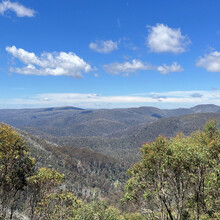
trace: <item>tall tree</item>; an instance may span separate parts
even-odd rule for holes
[[[214,121],[210,121],[205,126],[203,131],[198,131],[186,138],[182,133],[173,138],[158,137],[154,142],[150,143],[144,144],[141,150],[142,154],[142,159],[137,163],[129,171],[130,178],[125,187],[126,192],[125,197],[125,201],[136,201],[145,207],[145,212],[160,219],[190,219],[190,216],[196,216],[197,219],[214,217],[219,216],[220,211],[216,204],[220,203],[219,202],[220,181],[219,177],[220,139],[220,134],[217,128],[217,123]]]
[[[33,158],[28,155],[28,150],[25,143],[19,135],[11,128],[8,125],[0,124],[0,206],[3,217],[5,216],[7,210],[11,210],[10,218],[12,218],[15,207],[20,197],[20,192],[22,192],[27,184],[27,178],[33,173],[33,169],[35,162]]]
[[[36,171],[32,176],[27,179],[28,185],[27,190],[28,188],[29,204],[31,211],[30,216],[32,220],[34,216],[35,207],[36,208],[38,203],[48,194],[53,192],[59,186],[60,186],[64,178],[64,174],[59,173],[55,170],[43,167]]]

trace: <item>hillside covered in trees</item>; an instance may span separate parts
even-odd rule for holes
[[[158,136],[154,141],[143,144],[139,161],[133,165],[96,152],[88,148],[78,148],[66,147],[57,145],[25,132],[11,128],[7,125],[1,124],[0,129],[0,197],[1,219],[22,219],[27,218],[34,219],[110,219],[128,220],[136,219],[218,219],[220,215],[219,205],[220,177],[220,166],[219,162],[220,150],[220,133],[217,126],[217,121],[211,119],[202,130],[198,130],[186,136],[181,132],[173,137]],[[129,164],[132,166],[126,175]]]
[[[175,136],[178,132],[182,132],[187,135],[196,130],[203,127],[207,120],[214,118],[219,121],[220,115],[220,106],[212,105],[199,105],[192,108],[169,109],[169,110],[150,107],[115,109],[81,109],[73,107],[48,108],[40,109],[0,109],[0,121],[20,129],[38,137],[61,146],[76,148],[88,148],[94,151],[119,160],[134,163],[140,158],[139,149],[144,142],[153,141],[159,135],[164,135],[170,137]]]

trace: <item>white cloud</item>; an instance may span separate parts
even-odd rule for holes
[[[162,99],[167,99],[167,97],[165,96],[160,95],[156,94],[152,94],[151,97],[152,99],[156,99],[162,101]]]
[[[123,74],[123,76],[129,76],[129,73],[133,73],[142,70],[146,70],[157,71],[163,74],[166,74],[170,72],[179,72],[183,71],[183,69],[180,65],[175,62],[170,66],[164,64],[161,66],[154,66],[150,64],[143,63],[143,62],[139,60],[133,59],[131,62],[117,63],[118,62],[105,65],[102,67],[108,72],[114,74]]]
[[[161,66],[159,66],[156,68],[160,73],[165,74],[169,73],[170,72],[180,72],[184,70],[180,65],[175,62],[170,66],[169,66],[165,64],[164,64]]]
[[[133,59],[132,62],[116,63],[118,62],[105,65],[103,67],[106,71],[113,74],[128,73],[135,72],[141,70],[145,70],[153,68],[151,66],[140,61],[135,59]]]
[[[149,34],[147,38],[147,45],[150,49],[151,52],[161,53],[165,52],[169,52],[177,54],[180,53],[185,52],[186,48],[186,47],[190,42],[190,41],[187,37],[182,35],[180,29],[173,29],[163,24],[158,24],[155,26],[148,26]]]
[[[200,58],[196,63],[197,66],[200,67],[205,68],[207,71],[212,72],[220,72],[220,52],[216,51],[212,52],[210,54],[206,54],[203,58],[201,56]]]
[[[21,61],[23,63],[27,65],[21,68],[17,68],[11,67],[10,70],[12,72],[29,75],[46,75],[61,76],[59,75],[71,76],[75,78],[80,78],[82,77],[82,73],[86,72],[86,73],[92,70],[91,66],[88,64],[82,59],[75,54],[71,52],[67,53],[63,52],[55,53],[57,52],[51,53],[42,53],[40,57],[37,56],[33,53],[28,52],[23,49],[20,48],[18,49],[14,46],[10,47],[6,47],[6,51],[10,53],[14,57]]]
[[[35,13],[35,11],[31,9],[27,8],[24,6],[16,2],[12,2],[8,0],[9,1],[2,1],[0,4],[0,14],[2,14],[2,15],[7,11],[11,11],[15,12],[18,17],[26,17],[24,16],[30,17],[34,17]]]
[[[100,74],[96,73],[95,72],[94,77],[99,77],[99,75]]]
[[[118,49],[118,42],[115,42],[111,40],[105,40],[107,41],[101,40],[99,40],[95,42],[91,42],[89,45],[90,49],[91,49],[97,52],[102,53],[111,53],[113,51]]]
[[[168,108],[191,107],[200,104],[213,104],[220,105],[220,90],[214,91],[179,91],[157,92],[148,93],[144,94],[140,94],[120,96],[105,96],[96,94],[64,93],[53,93],[39,94],[31,97],[20,99],[0,99],[0,108],[25,108],[40,107],[63,106],[74,106],[84,108],[106,108],[127,107],[150,106],[154,106],[162,108]]]

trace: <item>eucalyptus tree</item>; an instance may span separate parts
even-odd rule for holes
[[[219,217],[220,213],[219,207],[220,197],[220,165],[219,161],[220,155],[220,135],[216,121],[210,121],[205,126],[203,131],[197,131],[186,138],[182,133],[173,138],[168,138],[160,136],[153,142],[144,144],[141,150],[142,155],[142,159],[131,168],[128,173],[130,177],[125,187],[126,193],[123,200],[139,203],[140,207],[145,207],[142,211],[152,218],[165,219],[189,219],[196,216],[196,219],[208,219]]]
[[[7,210],[11,210],[10,218],[12,219],[13,213],[20,198],[21,193],[27,185],[27,178],[32,175],[35,162],[34,159],[29,156],[27,147],[25,143],[21,137],[9,126],[4,124],[0,124],[0,202],[1,214],[4,218]]]

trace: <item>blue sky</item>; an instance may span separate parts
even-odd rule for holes
[[[0,108],[24,108],[58,106],[75,106],[85,108],[105,108],[151,106],[166,108],[190,107],[199,104],[220,104],[220,0],[147,0],[26,0],[10,1],[0,1],[0,25],[1,29],[0,42]]]

